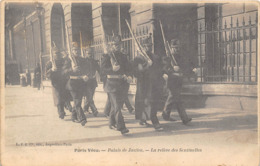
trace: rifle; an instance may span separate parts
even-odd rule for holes
[[[125,19],[126,22],[130,32],[134,40],[136,45],[137,45],[137,49],[140,51],[142,56],[148,60],[146,61],[151,61],[150,57],[149,57],[140,44],[137,40],[131,29],[131,28],[127,20]]]
[[[80,30],[80,43],[81,55],[83,58],[83,52],[82,39],[82,35]]]
[[[103,45],[104,53],[107,54],[108,52],[107,43],[105,35],[105,29],[104,31],[103,20],[102,15],[100,12],[101,24],[102,31]],[[112,62],[110,63],[113,63],[116,67],[118,64],[118,62],[115,56],[113,51],[111,51],[112,56],[111,57]]]
[[[50,60],[54,69],[55,67],[57,70],[57,67],[54,59],[52,53],[52,44],[50,44]],[[53,43],[55,47],[55,43],[53,41]]]
[[[67,43],[67,48],[68,46],[67,50],[68,48],[69,57],[72,63],[73,68],[74,67],[78,66],[76,60],[74,56],[72,56],[71,51],[71,49],[69,37],[68,28],[66,24],[65,29],[66,29]]]
[[[158,22],[160,22],[160,26],[162,34],[164,45],[166,53],[166,56],[171,58],[171,61],[173,61],[177,66],[177,63],[175,59],[173,54],[171,53],[168,41],[166,43],[164,32],[163,30],[161,21]],[[174,65],[172,63],[173,62],[171,62],[172,68]]]
[[[178,65],[176,60],[175,59],[175,58],[170,48],[169,42],[167,40],[167,44],[168,48],[169,49],[171,54],[170,55],[172,56],[170,56],[172,60],[173,60],[176,65]]]

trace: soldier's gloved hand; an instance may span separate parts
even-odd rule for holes
[[[167,74],[163,74],[163,77],[166,82],[168,79],[168,75]]]
[[[139,71],[143,71],[143,65],[142,64],[138,64],[138,69]]]
[[[80,71],[79,66],[76,66],[72,67],[73,72],[79,72]]]
[[[89,78],[86,74],[84,77],[83,75],[83,79],[86,83],[89,79]]]
[[[180,70],[179,66],[174,66],[174,71],[178,72]]]
[[[147,64],[148,66],[152,66],[152,64],[153,64],[151,60],[148,60]]]
[[[127,83],[131,84],[130,83],[132,82],[132,78],[133,77],[129,76],[127,78]]]
[[[113,71],[115,71],[115,72],[119,70],[120,69],[120,65],[112,65]]]
[[[52,71],[57,71],[57,68],[56,67],[52,67]]]
[[[123,78],[126,82],[127,81],[127,77],[124,73]]]

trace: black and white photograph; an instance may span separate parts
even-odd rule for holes
[[[1,133],[0,166],[119,166],[169,166],[259,166],[258,73],[258,15],[259,1],[217,1],[213,3],[209,1],[130,1],[93,1],[54,0],[46,1],[22,1],[2,0],[1,5],[1,70]]]

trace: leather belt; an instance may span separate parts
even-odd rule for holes
[[[84,76],[70,76],[70,79],[83,79]]]
[[[85,75],[83,76],[70,76],[70,79],[84,79],[82,78],[86,76]],[[97,77],[95,76],[91,77],[89,77],[89,79],[93,79]]]
[[[126,76],[122,75],[107,75],[107,78],[122,79]]]

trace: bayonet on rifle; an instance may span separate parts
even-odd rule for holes
[[[70,42],[68,30],[68,26],[67,25],[65,26],[66,30],[67,42],[67,48],[68,46],[67,50],[68,48],[69,57],[72,63],[72,66],[75,67],[77,66],[77,64],[76,60],[74,56],[72,56],[71,51],[71,44],[70,46],[71,43]]]
[[[83,47],[82,44],[83,46],[82,39],[82,35],[80,30],[80,45],[81,53],[81,57],[83,57]]]
[[[103,44],[104,54],[107,54],[108,53],[107,42],[105,34],[104,26],[103,25],[103,20],[101,12],[100,14],[101,24],[102,32]],[[115,56],[113,51],[111,49],[111,51],[112,57],[111,55],[112,63],[114,60],[114,65],[117,66],[118,64],[118,62]]]
[[[171,56],[170,57],[174,62],[177,66],[178,65],[176,60],[175,59],[175,58],[170,48],[169,42],[167,40],[167,44],[169,51],[170,49],[170,54]]]
[[[168,41],[166,43],[166,41],[165,37],[164,32],[161,21],[158,22],[160,22],[160,26],[162,34],[164,44],[166,55],[166,56],[171,58],[171,61],[173,61],[177,66],[177,63],[175,59],[173,54],[171,52],[170,47]],[[175,66],[171,63],[172,67]]]
[[[148,61],[151,61],[150,57],[148,56],[144,50],[141,45],[138,41],[133,33],[129,24],[127,20],[125,19],[126,22],[130,32],[134,40],[138,50],[140,51],[141,55],[145,57]]]

